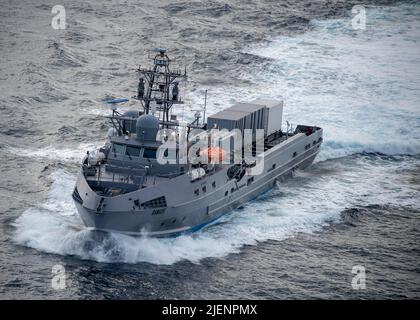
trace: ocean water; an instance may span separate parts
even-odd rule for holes
[[[68,29],[55,31],[50,27],[52,3],[40,5],[32,1],[10,2],[1,7],[0,38],[2,58],[0,62],[1,108],[0,149],[1,158],[0,215],[2,229],[0,247],[0,298],[94,299],[109,298],[254,298],[258,299],[337,298],[343,299],[420,298],[420,6],[415,2],[366,2],[366,29],[352,29],[352,4],[344,1],[294,2],[248,1],[148,2],[140,6],[134,1],[112,1],[99,5],[91,1],[67,3],[66,8]],[[236,102],[262,97],[281,98],[285,101],[284,118],[294,125],[301,123],[322,126],[325,134],[321,152],[311,167],[197,233],[170,239],[136,237],[85,230],[78,216],[71,197],[80,161],[86,151],[104,143],[108,123],[101,117],[110,111],[98,101],[111,97],[130,97],[136,90],[136,65],[148,63],[147,56],[154,47],[167,47],[169,55],[187,67],[190,77],[185,89],[186,106],[178,112],[187,119],[194,109],[202,106],[204,89],[208,89],[208,113],[216,112]],[[64,265],[67,277],[66,288],[58,291],[51,287],[53,265]],[[352,268],[357,264],[366,268],[366,289],[352,289]]]

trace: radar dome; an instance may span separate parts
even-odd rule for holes
[[[159,121],[157,118],[150,114],[140,116],[137,120],[136,125],[136,129],[137,139],[141,141],[156,141],[156,137],[159,130]]]

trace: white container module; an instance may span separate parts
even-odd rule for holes
[[[264,128],[266,129],[265,133],[267,137],[268,136],[273,133],[281,129],[282,122],[283,106],[283,101],[273,100],[259,99],[251,102],[253,104],[258,105],[265,108],[265,120]]]

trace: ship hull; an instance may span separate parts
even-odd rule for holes
[[[84,177],[81,173],[76,185],[77,195],[73,195],[78,212],[85,225],[89,228],[99,230],[117,232],[133,235],[143,235],[160,237],[175,236],[196,231],[215,222],[219,218],[274,187],[277,183],[293,175],[294,170],[303,170],[312,163],[319,151],[322,132],[320,131],[314,136],[308,137],[304,135],[291,141],[288,146],[273,149],[264,158],[264,172],[252,178],[246,175],[238,181],[234,179],[226,182],[226,170],[222,171],[215,175],[198,182],[191,183],[183,178],[175,179],[171,183],[156,186],[156,190],[147,190],[149,194],[141,190],[122,197],[107,198],[105,207],[98,211],[99,196],[91,190]],[[160,191],[166,196],[168,204],[165,208],[138,208],[130,204],[135,197],[142,198],[153,195],[158,196]],[[193,191],[202,190],[205,185],[207,189],[206,194],[195,195]],[[308,145],[308,140],[312,146],[308,149],[302,147]],[[218,186],[213,189],[211,185],[212,181]],[[298,149],[299,155],[295,156]]]

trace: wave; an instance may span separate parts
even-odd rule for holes
[[[279,240],[293,236],[299,232],[312,232],[321,228],[334,216],[329,212],[310,213],[306,212],[290,212],[273,207],[274,199],[269,199],[270,195],[266,193],[267,201],[260,200],[247,206],[246,212],[239,210],[221,219],[217,224],[192,235],[186,235],[175,238],[162,239],[143,237],[135,237],[114,233],[105,233],[84,229],[71,199],[71,193],[75,183],[75,176],[60,168],[50,176],[52,183],[47,200],[39,205],[28,209],[13,223],[16,229],[14,239],[16,243],[34,248],[46,252],[64,255],[74,255],[80,258],[104,262],[123,262],[127,263],[148,262],[158,264],[172,264],[182,260],[188,260],[197,264],[201,259],[210,257],[220,258],[232,253],[238,252],[243,245],[254,245],[259,241],[271,239]]]
[[[54,161],[58,161],[74,163],[80,163],[85,154],[86,150],[94,150],[98,148],[104,143],[82,143],[77,146],[64,148],[59,148],[52,146],[37,149],[33,148],[23,148],[10,146],[6,146],[5,149],[6,151],[15,155],[24,157],[33,158],[44,158],[49,159]]]
[[[403,141],[383,142],[374,142],[352,141],[325,141],[319,154],[316,159],[316,162],[343,157],[356,154],[369,153],[377,153],[387,155],[416,155],[420,154],[420,142],[414,139],[411,141]]]
[[[420,13],[420,6],[413,4],[404,4],[394,7],[367,7],[367,25],[365,30],[353,30],[351,24],[352,15],[345,18],[324,20],[311,20],[308,31],[299,35],[273,37],[263,44],[254,44],[243,50],[247,54],[265,59],[264,63],[251,61],[253,72],[239,74],[240,81],[230,86],[222,86],[214,85],[209,87],[208,108],[212,112],[221,110],[238,101],[248,101],[258,98],[268,98],[285,100],[284,114],[283,119],[295,125],[300,123],[321,126],[324,131],[324,143],[319,159],[323,160],[363,152],[377,152],[387,154],[420,154],[420,79],[417,71],[420,64],[419,46],[420,38],[420,23],[417,18]],[[196,92],[190,97],[195,105],[202,103],[201,92]],[[246,80],[252,84],[246,85]]]
[[[162,239],[143,237],[135,237],[114,233],[105,233],[85,229],[75,209],[71,195],[76,179],[74,175],[63,169],[56,170],[50,176],[52,182],[47,199],[39,204],[26,210],[14,223],[15,230],[13,239],[16,243],[34,248],[41,251],[63,255],[73,255],[83,259],[105,262],[172,264],[184,260],[197,263],[206,258],[222,258],[230,254],[238,253],[244,246],[257,244],[269,240],[279,241],[296,236],[302,233],[312,233],[321,231],[335,223],[339,223],[343,217],[342,212],[349,208],[372,205],[378,203],[395,207],[402,206],[415,209],[418,204],[418,193],[406,179],[401,179],[401,169],[414,170],[418,165],[418,159],[411,157],[407,159],[390,159],[366,155],[330,160],[315,164],[307,171],[297,173],[294,179],[282,183],[271,191],[246,204],[243,209],[238,209],[220,219],[214,224],[194,234]]]
[[[52,51],[49,65],[53,67],[62,68],[68,68],[81,67],[86,64],[86,60],[81,55],[74,52],[67,46],[61,43],[54,41],[50,41],[48,45],[48,49]]]

